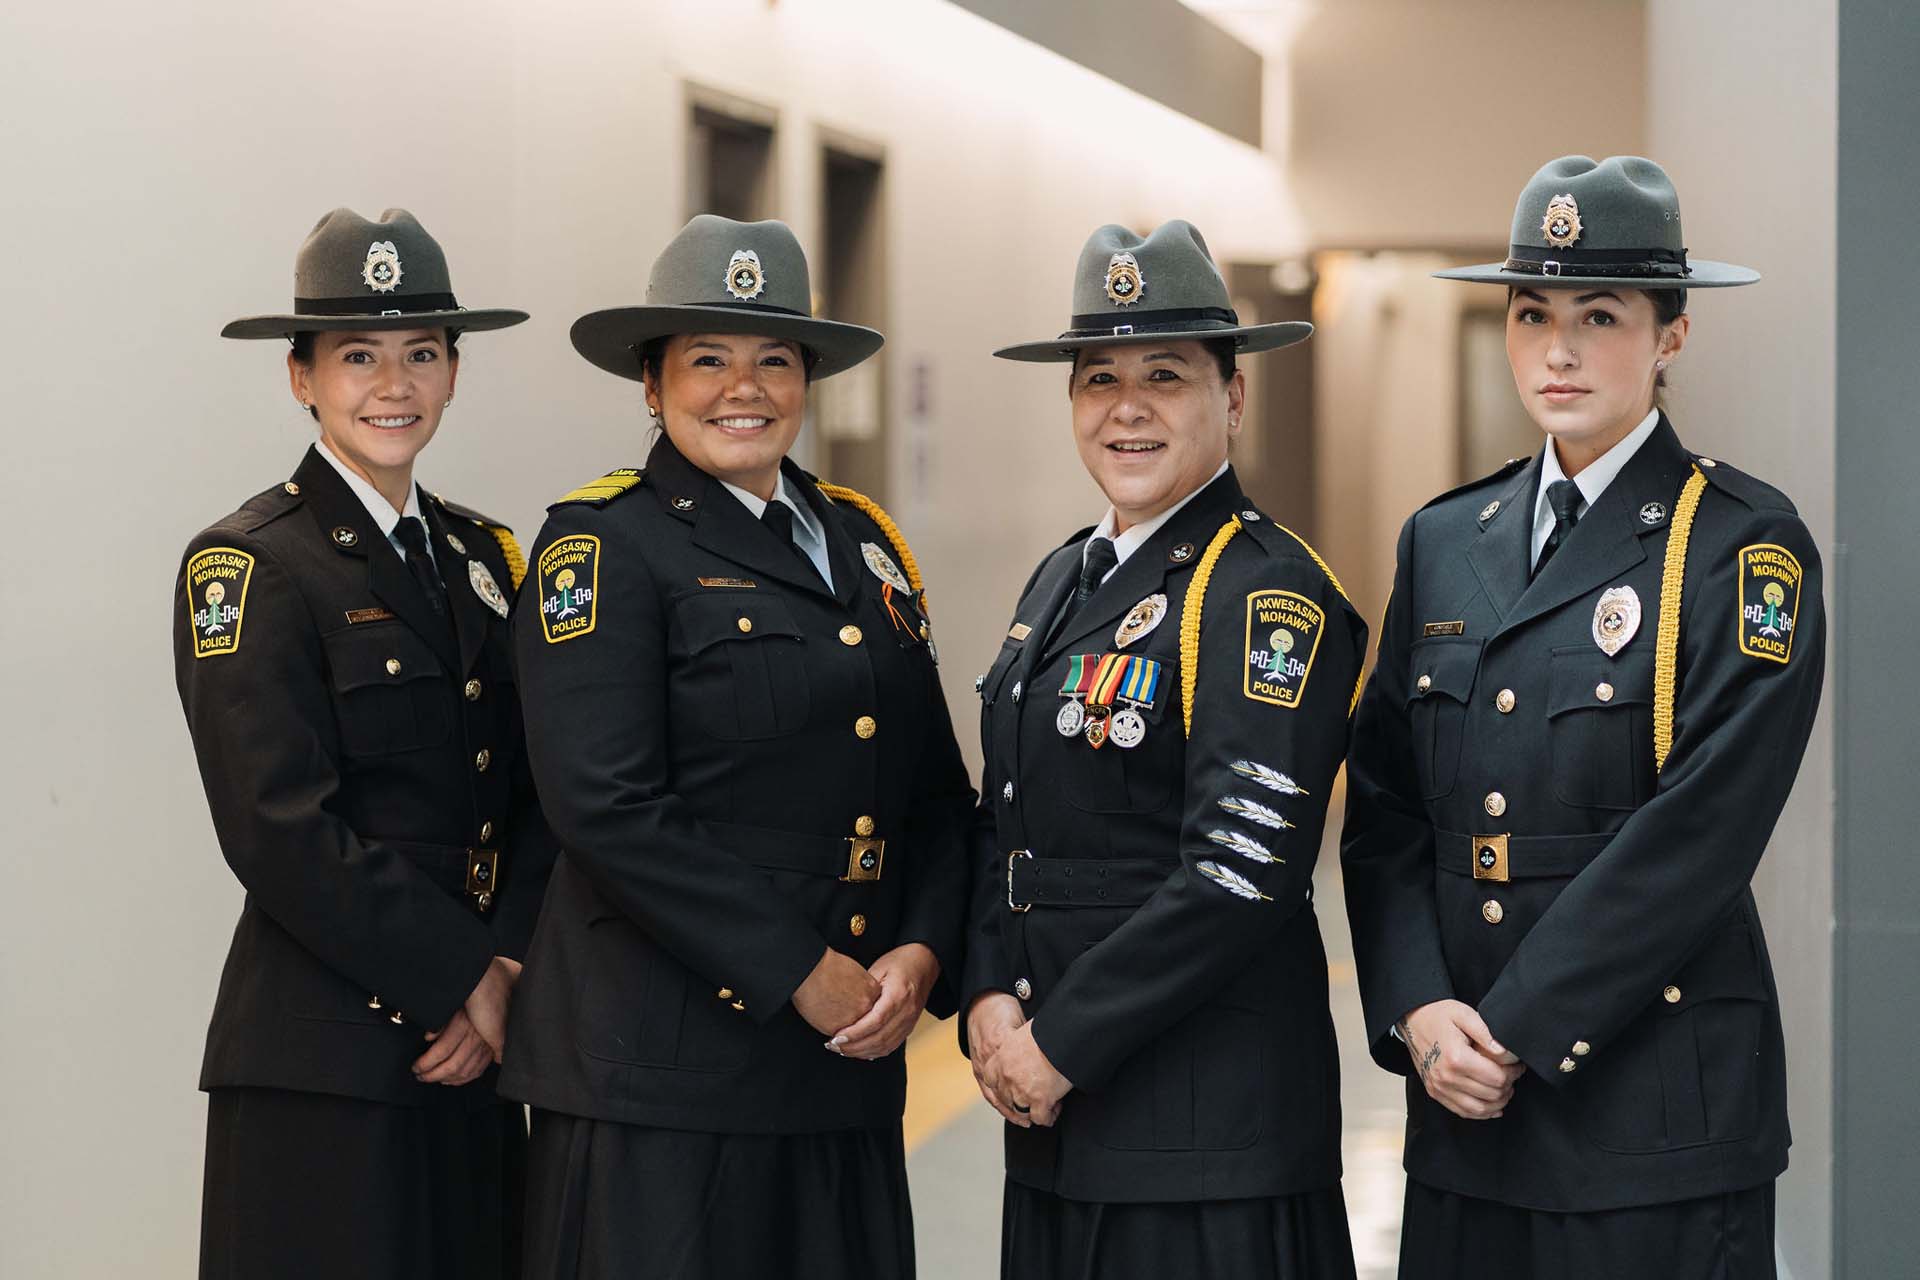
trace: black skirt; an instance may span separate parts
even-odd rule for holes
[[[1202,1276],[1213,1280],[1354,1280],[1355,1268],[1343,1196],[1339,1187],[1287,1196],[1215,1201],[1159,1203],[1106,1203],[1069,1200],[1007,1180],[1003,1200],[1001,1280],[1165,1280],[1169,1277]]]
[[[1621,1277],[1658,1277],[1662,1280],[1775,1280],[1774,1184],[1682,1202],[1585,1213],[1559,1213],[1526,1209],[1438,1190],[1408,1179],[1399,1267],[1400,1280],[1485,1280],[1491,1276],[1549,1276],[1557,1280],[1617,1280]]]
[[[669,1130],[582,1118],[535,1108],[532,1113],[526,1227],[528,1280],[777,1280],[781,1277],[856,1277],[860,1280],[911,1280],[915,1269],[912,1220],[900,1126],[803,1134],[725,1134]]]
[[[210,1090],[202,1215],[200,1276],[205,1280],[354,1276],[366,1280],[512,1280],[519,1275],[526,1127],[522,1107],[506,1103],[475,1104],[450,1092],[445,1105],[406,1107],[338,1096],[256,1088],[221,1088]]]

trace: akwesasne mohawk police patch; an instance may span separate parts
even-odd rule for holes
[[[194,554],[186,566],[188,623],[193,634],[196,660],[236,652],[240,641],[246,597],[256,557],[234,548],[215,547]]]
[[[1268,589],[1248,593],[1247,606],[1244,679],[1243,692],[1247,698],[1289,708],[1299,706],[1325,623],[1325,611],[1313,601],[1295,592]]]
[[[1746,655],[1785,664],[1789,662],[1803,576],[1800,563],[1794,555],[1782,546],[1762,543],[1744,547],[1738,552],[1737,569],[1739,576],[1739,649]]]
[[[595,629],[598,589],[597,575],[600,539],[592,535],[568,535],[557,539],[540,554],[537,567],[540,596],[540,615],[544,636],[549,644],[561,643],[590,633]]]

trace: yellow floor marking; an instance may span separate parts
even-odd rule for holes
[[[969,1106],[987,1107],[979,1094],[968,1060],[958,1050],[956,1026],[951,1020],[937,1021],[924,1016],[907,1043],[908,1094],[903,1125],[906,1150],[910,1152],[939,1132]]]

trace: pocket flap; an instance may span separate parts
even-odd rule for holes
[[[343,694],[368,687],[397,686],[416,680],[444,678],[445,668],[440,658],[426,642],[403,623],[395,622],[352,627],[327,635],[323,641],[334,689]]]
[[[676,606],[676,614],[690,653],[696,654],[722,642],[759,640],[774,637],[801,639],[802,635],[788,603],[779,596],[761,590],[743,591],[706,591],[681,599]]]
[[[1408,699],[1411,704],[1425,698],[1444,696],[1464,704],[1468,701],[1477,673],[1484,641],[1476,637],[1436,637],[1416,641],[1411,648],[1408,687]]]
[[[1766,1000],[1768,995],[1751,932],[1745,922],[1741,921],[1724,929],[1681,967],[1681,971],[1662,994],[1661,1008],[1677,1012],[1707,1000],[1726,999]]]
[[[1575,710],[1650,704],[1652,700],[1652,676],[1649,657],[1639,654],[1610,658],[1596,647],[1578,646],[1554,649],[1550,655],[1547,716],[1551,718]]]

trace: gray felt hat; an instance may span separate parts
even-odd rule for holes
[[[804,254],[790,227],[779,221],[739,222],[709,213],[693,217],[656,258],[650,274],[644,305],[599,310],[580,317],[571,328],[572,343],[584,358],[606,371],[637,380],[642,377],[639,351],[650,340],[675,334],[718,333],[759,335],[795,341],[815,354],[814,379],[841,372],[877,353],[885,339],[875,329],[813,317],[809,272]]]
[[[1084,347],[1159,341],[1233,339],[1238,352],[1249,353],[1271,350],[1305,340],[1314,331],[1311,323],[1292,321],[1243,326],[1232,307],[1227,287],[1198,230],[1185,221],[1172,219],[1142,238],[1121,225],[1103,225],[1090,236],[1079,256],[1073,284],[1073,313],[1070,328],[1055,338],[1023,343],[996,350],[994,356],[1018,361],[1072,361]]]
[[[1639,289],[1732,287],[1754,283],[1761,277],[1754,270],[1726,263],[1687,258],[1677,197],[1669,177],[1658,163],[1639,157],[1615,156],[1597,163],[1586,156],[1566,156],[1547,163],[1528,182],[1517,201],[1507,260],[1434,272],[1443,279],[1537,287],[1565,284],[1626,286]]]
[[[455,301],[445,257],[439,245],[406,209],[387,209],[376,223],[343,206],[320,218],[296,255],[293,308],[290,313],[249,317],[233,321],[221,330],[223,337],[246,339],[285,338],[302,331],[359,331],[447,327],[464,331],[499,329],[528,320],[526,312],[508,309],[466,310]]]

